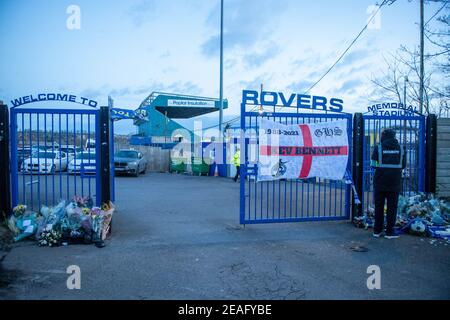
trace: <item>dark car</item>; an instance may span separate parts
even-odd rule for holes
[[[141,153],[135,150],[120,150],[114,155],[115,173],[118,174],[131,174],[137,177],[141,173],[146,173],[147,161]]]

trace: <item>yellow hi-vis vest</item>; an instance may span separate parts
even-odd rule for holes
[[[233,160],[233,162],[235,166],[240,166],[240,150],[237,150],[234,155]]]

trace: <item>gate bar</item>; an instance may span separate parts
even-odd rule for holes
[[[430,193],[436,193],[436,178],[437,156],[436,157],[437,149],[437,118],[435,114],[431,114],[427,116],[426,123],[426,147],[425,182],[425,192]]]
[[[10,176],[10,163],[9,140],[9,111],[7,105],[4,105],[0,100],[0,196],[0,215],[6,219],[11,213],[11,199]]]
[[[100,159],[101,181],[101,204],[107,203],[112,200],[111,197],[111,187],[110,156],[110,112],[109,107],[100,107],[100,145],[101,155]]]
[[[425,191],[425,168],[426,170],[425,163],[425,157],[420,155],[425,155],[426,157],[426,151],[425,138],[426,134],[425,121],[425,117],[422,117],[421,121],[419,121],[419,160],[418,164],[419,166],[419,191]]]
[[[363,172],[364,168],[363,163],[364,160],[363,155],[364,124],[364,121],[362,113],[355,113],[353,120],[353,177],[352,177],[358,196],[362,198],[363,196]],[[354,196],[352,196],[352,222],[355,217],[358,217],[362,215],[362,203],[356,205]]]

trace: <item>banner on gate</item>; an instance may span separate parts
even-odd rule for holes
[[[286,125],[261,118],[259,132],[258,181],[265,181],[281,179],[302,179],[316,177],[335,180],[340,180],[344,177],[347,167],[349,151],[347,129],[347,120],[342,120],[331,122]]]
[[[115,120],[128,119],[138,120],[145,121],[149,121],[148,118],[146,110],[140,109],[133,111],[135,110],[123,109],[116,108],[112,108],[110,109],[111,113],[111,119]]]

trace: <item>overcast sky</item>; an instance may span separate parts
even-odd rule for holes
[[[64,92],[82,95],[106,105],[108,93],[114,98],[116,107],[134,109],[153,91],[159,91],[215,97],[219,97],[219,50],[220,0],[70,0],[0,0],[1,59],[0,64],[0,98],[8,103],[13,98],[40,92]],[[368,7],[376,2],[368,0],[225,0],[224,96],[229,99],[229,109],[225,111],[226,118],[238,115],[242,89],[258,89],[262,82],[266,90],[301,93],[320,77],[359,32],[369,19]],[[352,112],[366,110],[371,75],[381,71],[383,56],[395,52],[401,44],[412,47],[419,44],[419,0],[398,0],[395,4],[381,8],[381,28],[367,30],[333,71],[312,90],[312,94],[344,99],[345,111]],[[81,30],[70,30],[66,28],[67,8],[72,3],[81,8]],[[130,120],[117,125],[118,132],[126,133],[135,131]],[[440,5],[426,5],[426,20]]]

